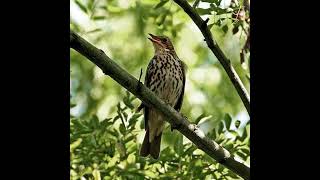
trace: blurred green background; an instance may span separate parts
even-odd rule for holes
[[[250,164],[249,137],[250,118],[240,98],[224,70],[216,58],[208,48],[200,31],[184,11],[172,1],[142,0],[70,0],[70,28],[92,44],[101,49],[113,60],[135,77],[139,78],[141,67],[143,71],[143,81],[148,62],[153,56],[154,51],[151,42],[147,39],[148,33],[168,36],[172,40],[179,57],[188,67],[184,100],[181,112],[191,121],[197,123],[206,134],[222,144],[230,146],[229,151],[236,152],[236,156]],[[189,141],[177,132],[171,132],[167,127],[162,140],[160,161],[139,157],[138,153],[144,133],[143,126],[143,116],[135,111],[140,102],[112,79],[104,74],[99,68],[71,48],[70,53],[71,75],[70,79],[71,95],[70,121],[71,125],[70,141],[71,160],[70,165],[71,179],[126,179],[153,178],[158,177],[177,178],[190,177],[190,172],[194,178],[223,179],[238,179],[233,173],[222,167],[201,151],[194,148]],[[229,1],[206,0],[198,2],[197,11],[203,19],[210,17],[209,24],[214,37],[235,68],[246,88],[250,93],[249,70],[249,62],[250,50],[246,49],[245,61],[240,64],[240,53],[246,42],[248,27],[248,12],[243,11],[243,1]],[[174,161],[181,171],[167,169],[169,161]],[[189,168],[191,164],[201,169],[196,173],[197,168]],[[187,1],[192,5],[195,1]]]

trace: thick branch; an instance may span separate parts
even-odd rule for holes
[[[198,14],[195,9],[192,8],[186,0],[174,0],[190,17],[198,27],[202,33],[208,46],[210,49],[214,54],[222,65],[228,75],[230,79],[237,91],[247,110],[250,115],[250,98],[248,93],[232,65],[230,61],[225,55],[220,48],[217,43],[213,38],[211,33],[210,30],[207,25],[207,21],[204,21]]]
[[[207,137],[204,134],[197,126],[192,124],[173,108],[167,105],[152,92],[141,83],[137,79],[131,75],[118,65],[105,54],[102,50],[98,49],[85,40],[75,33],[71,31],[70,34],[70,47],[77,51],[99,67],[106,75],[108,75],[125,88],[141,100],[148,106],[158,109],[161,112],[167,117],[166,121],[172,125],[179,128],[176,129],[179,131],[190,140],[199,148],[205,152],[214,159],[219,162],[232,171],[245,179],[249,179],[250,175],[250,168],[243,164],[235,160],[234,157],[229,152],[214,141],[211,140]]]

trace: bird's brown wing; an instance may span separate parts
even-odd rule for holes
[[[153,64],[153,59],[157,57],[153,57],[151,61],[149,62],[146,73],[144,85],[149,88],[150,88],[151,84],[150,86],[151,78],[151,71],[155,69],[154,65]],[[147,106],[143,105],[141,106],[144,106],[144,120],[145,130],[148,130],[148,120],[149,108]]]
[[[186,65],[184,62],[180,61],[182,65],[183,82],[183,84],[182,91],[176,104],[174,107],[174,109],[176,109],[177,111],[181,111],[180,110],[182,106],[184,94],[185,85],[186,77],[187,66]]]

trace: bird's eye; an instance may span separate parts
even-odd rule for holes
[[[167,39],[165,37],[162,41],[166,43],[167,41]]]

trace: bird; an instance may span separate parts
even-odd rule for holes
[[[146,73],[145,80],[144,84],[162,100],[167,104],[172,107],[179,112],[181,108],[183,100],[186,78],[186,71],[187,67],[185,63],[179,59],[176,53],[173,45],[170,39],[166,36],[157,36],[149,33],[150,37],[147,38],[152,42],[154,49],[154,56],[150,61],[147,68]],[[140,156],[146,157],[150,154],[154,159],[158,159],[160,151],[161,138],[165,125],[165,116],[155,108],[145,106],[142,102],[138,109],[139,110],[144,109],[144,120],[145,134],[143,142],[140,151]],[[171,126],[172,131],[174,127]]]

